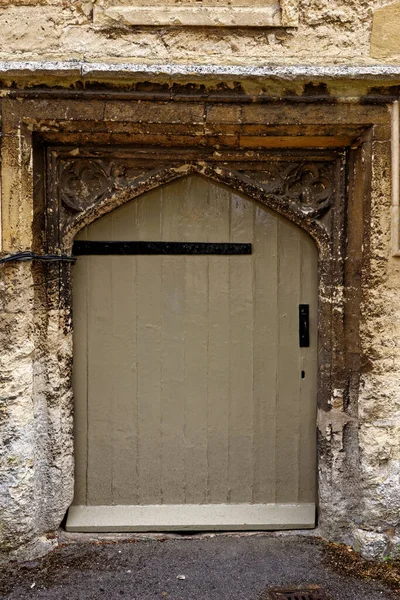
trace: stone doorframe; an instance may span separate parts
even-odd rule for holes
[[[2,195],[3,253],[29,249],[39,253],[71,253],[74,235],[87,224],[146,191],[190,173],[197,172],[253,198],[299,225],[314,238],[319,250],[319,368],[318,423],[319,533],[331,539],[352,543],[354,529],[378,529],[365,510],[365,495],[360,458],[358,401],[361,381],[371,362],[361,342],[360,329],[365,323],[369,292],[378,282],[371,278],[370,235],[371,210],[390,195],[390,182],[383,175],[390,172],[390,110],[389,106],[330,103],[264,102],[228,94],[214,100],[192,92],[174,98],[148,93],[116,100],[103,93],[96,98],[5,98],[1,101],[3,134],[2,153]],[[43,536],[58,529],[73,496],[73,400],[71,383],[72,361],[71,268],[70,263],[8,262],[2,274],[5,285],[5,325],[2,332],[8,397],[2,417],[6,425],[6,476],[9,493],[2,511],[3,551],[25,546],[30,554],[39,552],[40,544],[53,543]]]

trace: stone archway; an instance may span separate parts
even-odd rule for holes
[[[217,141],[201,138],[203,146],[173,146],[171,138],[146,147],[135,142],[135,133],[126,145],[125,124],[114,123],[113,128],[121,127],[124,145],[109,144],[109,134],[95,134],[100,112],[92,112],[87,123],[75,122],[78,113],[69,114],[69,101],[48,102],[59,111],[51,128],[29,102],[14,103],[16,108],[6,119],[7,128],[18,133],[5,139],[2,156],[15,168],[2,190],[6,208],[3,218],[10,239],[37,252],[70,252],[75,235],[83,226],[141,193],[156,180],[162,183],[166,169],[189,169],[206,174],[210,170],[214,179],[262,202],[301,226],[313,237],[319,247],[321,345],[318,400],[319,458],[319,514],[323,532],[333,538],[352,541],[348,516],[360,526],[362,507],[359,502],[359,485],[357,401],[363,361],[359,329],[361,316],[362,269],[368,267],[369,205],[373,159],[378,166],[386,165],[384,129],[369,130],[370,122],[387,123],[387,109],[347,107],[345,136],[336,137],[335,118],[344,118],[342,106],[320,109],[333,139],[321,138],[323,142],[300,140],[303,149],[293,149],[299,140],[296,133],[273,149],[268,149],[269,138],[263,139],[263,146],[249,151],[244,147],[209,149]],[[5,511],[6,529],[4,535],[12,545],[27,543],[41,533],[56,529],[73,499],[72,367],[71,277],[69,264],[22,264],[9,267],[24,299],[29,348],[23,362],[31,376],[31,384],[21,380],[18,385],[25,395],[29,414],[35,415],[34,427],[24,436],[26,452],[38,457],[28,479],[21,485],[20,524],[16,527],[10,512]],[[282,132],[280,107],[257,106],[245,115],[261,112],[266,132],[271,121]],[[290,117],[296,127],[303,122],[303,106]],[[85,182],[84,188],[75,188],[71,207],[71,179]],[[332,185],[330,194],[325,198],[326,168]],[[374,138],[382,144],[375,155],[370,154]],[[23,159],[16,165],[14,158],[20,147]],[[14,345],[7,350],[8,355],[19,354]],[[305,125],[303,130],[315,132],[317,127]],[[18,211],[12,208],[18,192]],[[266,166],[272,162],[276,166],[272,173]],[[19,329],[13,320],[16,340]],[[8,510],[14,511],[14,499]],[[33,177],[30,167],[33,154]]]
[[[133,149],[132,158],[120,164],[117,157],[107,161],[87,156],[72,159],[68,153],[62,152],[54,181],[54,194],[59,196],[58,221],[55,227],[48,221],[48,240],[55,240],[55,249],[60,242],[62,252],[70,252],[75,234],[84,226],[146,192],[191,173],[198,173],[247,195],[289,219],[313,237],[319,249],[320,296],[319,301],[319,316],[320,328],[318,400],[320,407],[326,400],[326,391],[331,389],[332,363],[332,327],[337,327],[335,337],[340,337],[341,323],[332,321],[333,304],[329,292],[335,279],[340,278],[340,265],[332,259],[332,244],[342,243],[334,237],[340,230],[337,212],[333,209],[341,203],[342,186],[338,175],[343,155],[332,153],[321,153],[317,160],[309,161],[303,152],[288,160],[286,156],[266,153],[263,159],[255,164],[241,163],[240,154],[235,157],[236,162],[216,163],[199,161],[189,163],[182,161],[180,165],[176,158],[170,166],[158,158],[152,166],[151,153],[147,157],[147,162],[152,168],[140,169]],[[65,276],[61,291],[66,313],[70,315],[71,301],[71,281],[66,264],[64,270]],[[71,353],[71,331],[68,335]]]

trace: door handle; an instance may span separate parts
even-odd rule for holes
[[[309,304],[299,304],[299,343],[300,347],[310,347],[309,319]]]

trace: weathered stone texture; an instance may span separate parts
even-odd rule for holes
[[[31,0],[3,0],[0,4],[1,37],[0,42],[0,60],[37,59],[122,60],[164,62],[178,62],[262,65],[265,61],[284,64],[297,63],[373,63],[370,54],[370,42],[373,11],[387,4],[387,0],[356,0],[352,2],[337,0],[334,4],[329,0],[302,0],[299,4],[299,14],[300,20],[298,28],[247,29],[235,30],[198,28],[190,29],[177,27],[149,28],[131,27],[124,23],[113,25],[94,25],[92,17],[93,1],[56,2],[35,2]],[[291,15],[298,10],[288,5],[287,12]],[[381,53],[378,58],[385,59],[386,55]]]
[[[0,528],[3,551],[24,543],[31,539],[36,527],[35,500],[34,496],[36,428],[33,401],[33,359],[34,349],[32,308],[33,304],[33,292],[29,266],[20,265],[1,270],[1,343],[2,351],[0,355],[1,389],[1,415],[2,429],[0,491]]]
[[[373,22],[371,45],[371,56],[378,59],[399,58],[400,54],[399,40],[400,16],[400,2],[396,2],[375,11]]]
[[[365,274],[363,313],[361,331],[364,359],[364,373],[361,379],[358,403],[361,481],[362,488],[361,517],[361,527],[355,533],[355,545],[366,558],[377,558],[391,553],[393,532],[399,527],[400,503],[400,393],[399,380],[400,358],[399,354],[400,314],[398,302],[398,288],[400,284],[398,258],[390,258],[390,209],[391,187],[383,157],[390,152],[388,146],[381,156],[381,160],[377,160],[373,171],[370,231],[370,268]]]
[[[350,147],[362,132],[356,129],[351,140],[342,125],[357,123],[357,102],[381,93],[366,81],[339,78],[334,66],[375,65],[379,71],[387,63],[399,62],[400,3],[383,0],[300,0],[286,0],[285,9],[298,27],[261,29],[160,27],[137,27],[116,21],[99,24],[93,18],[94,1],[88,0],[0,0],[0,61],[71,61],[70,73],[64,75],[65,62],[56,79],[41,80],[30,63],[32,79],[19,80],[19,87],[36,83],[65,87],[106,89],[106,84],[157,94],[164,90],[169,100],[182,80],[156,65],[187,64],[188,97],[196,87],[208,93],[252,95],[251,102],[200,106],[190,100],[177,107],[173,102],[143,103],[135,100],[93,102],[84,97],[80,101],[8,100],[10,80],[4,80],[2,147],[2,197],[3,253],[14,252],[41,244],[33,235],[33,155],[29,140],[33,128],[44,122],[43,130],[56,132],[65,127],[63,141],[73,141],[76,130],[97,134],[93,143],[121,143],[121,134],[139,145],[161,143],[170,148],[172,135],[183,148],[190,137],[208,136],[205,145],[222,148],[265,148],[271,143],[265,130],[281,127],[275,137],[287,135],[291,123],[291,144],[302,145],[302,128],[309,127],[307,144],[319,146],[322,128],[333,122],[336,130],[335,145]],[[366,212],[359,219],[365,227],[361,244],[367,260],[341,255],[338,247],[336,260],[346,262],[354,286],[337,280],[332,289],[321,290],[322,305],[335,304],[335,320],[343,320],[354,348],[350,376],[323,398],[318,417],[320,458],[319,465],[320,521],[322,535],[355,545],[368,559],[400,554],[400,309],[399,304],[400,258],[391,256],[391,216],[390,128],[384,108],[369,109],[371,115],[361,128],[383,128],[372,149],[372,184],[371,207],[366,195],[363,200]],[[23,558],[41,555],[56,543],[53,535],[73,497],[71,364],[71,315],[57,283],[67,277],[55,266],[20,263],[0,267],[1,330],[0,335],[0,420],[2,431],[0,486],[0,551]],[[325,79],[292,81],[286,72],[284,85],[275,77],[255,79],[255,66],[278,65],[333,65]],[[116,83],[114,71],[107,72],[106,66],[86,65],[90,62],[145,64],[153,69],[154,89],[145,78],[136,89],[135,74],[123,72]],[[256,95],[302,100],[295,118],[292,105],[282,103],[267,113],[267,103],[252,103]],[[224,74],[224,85],[214,67],[243,66],[242,79]],[[399,78],[382,92],[389,105],[398,94]],[[194,84],[191,79],[194,64],[209,65]],[[360,322],[354,323],[354,305],[362,308]],[[344,317],[342,312],[346,294],[350,307]],[[333,102],[325,112],[320,108],[327,99]],[[345,227],[361,226],[354,217]],[[333,364],[331,369],[341,371],[341,364]]]
[[[12,549],[22,553],[23,547],[28,544],[27,556],[47,551],[54,542],[37,538],[38,532],[50,532],[57,529],[65,513],[66,498],[72,501],[73,475],[72,425],[70,380],[66,376],[68,369],[64,363],[71,350],[64,348],[66,341],[63,330],[70,318],[56,310],[48,312],[40,305],[42,300],[32,277],[32,262],[2,266],[1,271],[1,323],[0,338],[2,350],[0,357],[1,387],[0,403],[2,432],[0,482],[0,557]]]

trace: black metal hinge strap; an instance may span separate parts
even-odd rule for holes
[[[250,255],[252,252],[252,245],[247,243],[208,243],[186,242],[163,242],[159,241],[155,242],[145,241],[113,241],[109,242],[99,241],[75,241],[73,248],[73,254],[77,256],[82,255]]]

